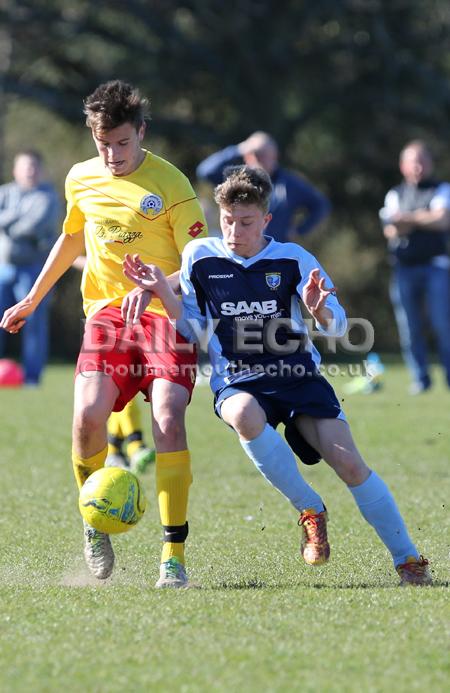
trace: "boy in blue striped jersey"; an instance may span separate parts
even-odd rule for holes
[[[263,234],[271,218],[268,209],[271,190],[271,181],[265,171],[244,166],[232,169],[223,183],[215,189],[215,198],[220,208],[222,238],[203,238],[191,242],[184,250],[180,275],[182,302],[178,300],[158,266],[144,265],[137,256],[127,256],[124,263],[124,273],[144,290],[152,292],[160,298],[169,316],[177,321],[177,329],[193,341],[201,341],[207,334],[209,355],[212,366],[211,387],[215,396],[215,411],[237,434],[244,450],[264,477],[287,498],[300,513],[299,522],[303,530],[301,553],[307,564],[316,565],[326,562],[330,554],[327,532],[327,514],[322,499],[303,478],[298,468],[293,451],[307,464],[313,464],[323,458],[347,485],[363,516],[373,527],[390,552],[402,584],[427,585],[432,583],[427,560],[420,556],[408,533],[393,497],[383,480],[367,466],[356,447],[344,414],[331,386],[319,373],[320,356],[310,340],[299,302],[303,302],[318,332],[329,337],[341,337],[346,331],[346,315],[336,296],[330,280],[314,256],[296,244],[278,242]],[[135,292],[123,305],[124,318],[139,319]],[[284,423],[287,443],[275,428]]]

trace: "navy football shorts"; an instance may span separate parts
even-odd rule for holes
[[[285,438],[292,449],[302,462],[309,465],[318,463],[321,458],[319,452],[312,447],[299,432],[295,425],[295,419],[302,414],[317,418],[333,418],[346,419],[332,386],[320,374],[316,374],[297,379],[277,380],[276,384],[265,379],[250,380],[225,387],[216,394],[214,405],[216,414],[220,417],[220,412],[223,402],[230,397],[241,392],[246,392],[254,396],[264,411],[269,425],[275,428],[282,422],[285,426]]]

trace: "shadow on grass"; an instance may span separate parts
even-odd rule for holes
[[[306,589],[326,589],[330,590],[343,589],[384,589],[397,587],[394,585],[384,585],[364,583],[354,584],[341,584],[317,583],[313,584],[292,582],[290,583],[267,584],[262,582],[250,580],[248,581],[243,580],[236,582],[226,582],[215,585],[208,586],[207,589],[217,591],[226,590],[230,591],[243,590],[270,590],[268,591],[279,590]]]
[[[325,583],[315,583],[309,586],[314,589],[340,589],[344,590],[357,589],[397,589],[400,585],[396,582],[391,584],[369,583],[362,582],[360,583],[332,584],[332,585]],[[428,588],[449,587],[449,581],[436,581],[431,585],[427,585]],[[407,585],[403,587],[413,587],[415,586]]]
[[[290,583],[268,584],[258,580],[243,580],[232,582],[223,582],[217,585],[213,585],[206,587],[206,589],[216,591],[226,590],[230,591],[243,590],[276,590],[299,589],[297,588],[320,590],[373,590],[398,589],[400,585],[396,582],[383,584],[372,582],[363,582],[332,584],[326,582],[309,584],[305,583]],[[434,588],[449,587],[449,581],[435,581],[429,588]]]
[[[271,588],[267,584],[261,581],[257,580],[240,580],[242,581],[230,582],[223,582],[218,585],[213,586],[209,589],[218,590],[228,590],[267,589]],[[279,587],[286,587],[286,585],[282,585],[284,586]]]

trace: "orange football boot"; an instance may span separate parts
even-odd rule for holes
[[[407,558],[405,563],[396,566],[396,570],[401,579],[400,584],[401,586],[412,585],[422,586],[431,585],[433,582],[432,577],[428,568],[429,562],[422,555],[417,558],[411,556]]]
[[[302,528],[303,532],[303,537],[301,545],[301,554],[306,563],[310,565],[320,565],[328,561],[330,554],[330,548],[327,537],[327,514],[326,510],[318,513],[311,508],[303,511],[300,516],[298,523]]]

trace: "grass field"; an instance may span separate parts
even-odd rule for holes
[[[399,365],[387,369],[385,390],[373,395],[342,396],[357,442],[368,462],[380,472],[392,488],[419,548],[431,561],[436,585],[429,588],[399,588],[386,550],[360,516],[348,491],[325,464],[302,471],[322,494],[329,510],[332,559],[326,567],[312,569],[303,563],[298,552],[299,532],[294,511],[255,471],[232,434],[212,413],[209,387],[197,387],[188,419],[195,480],[191,492],[188,552],[190,575],[202,590],[154,591],[160,548],[160,532],[155,498],[153,470],[143,477],[150,506],[139,527],[114,540],[117,562],[114,576],[103,585],[88,576],[82,560],[82,534],[70,461],[70,424],[72,409],[72,368],[50,367],[41,390],[0,391],[2,506],[0,516],[0,692],[107,691],[369,691],[444,691],[450,688],[449,645],[450,617],[449,578],[449,394],[438,381],[434,390],[416,398],[406,396],[407,375]],[[332,382],[339,394],[343,382]]]

